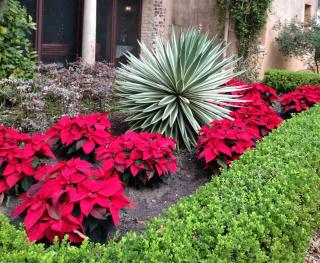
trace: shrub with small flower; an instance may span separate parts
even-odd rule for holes
[[[110,103],[113,99],[112,89],[115,76],[115,68],[108,64],[98,62],[93,66],[89,66],[81,62],[68,64],[66,68],[64,65],[53,64],[39,65],[36,69],[36,74],[34,78],[30,80],[12,79],[0,79],[0,122],[27,132],[43,132],[61,116],[66,114],[73,117],[81,113],[88,113],[96,111],[106,112],[110,107]]]
[[[45,135],[49,137],[50,141],[58,155],[64,158],[69,159],[73,157],[81,157],[89,161],[95,161],[94,150],[97,146],[106,145],[113,138],[110,131],[111,125],[106,114],[95,113],[85,116],[79,115],[73,118],[65,116],[48,130]]]
[[[198,159],[204,160],[205,165],[205,169],[213,170],[213,168],[217,165],[224,167],[232,162],[233,160],[238,159],[241,154],[243,154],[246,149],[253,148],[257,140],[261,139],[258,129],[254,127],[250,127],[240,120],[236,121],[228,120],[218,120],[211,123],[210,127],[206,126],[202,127],[199,133],[198,143],[196,148],[199,152]]]
[[[90,163],[77,158],[78,159],[72,159],[67,162],[59,162],[54,165],[48,165],[39,169],[35,177],[40,181],[31,187],[27,193],[22,195],[23,203],[19,205],[13,213],[14,217],[25,213],[24,221],[28,237],[32,241],[48,240],[52,243],[56,236],[61,240],[68,233],[68,240],[74,243],[79,243],[87,236],[94,238],[94,233],[100,227],[107,224],[108,220],[112,219],[113,225],[118,226],[119,222],[119,211],[131,203],[124,195],[124,189],[119,178],[108,172],[101,169],[94,169]],[[105,236],[106,238],[107,233],[99,233]]]
[[[96,150],[97,159],[103,161],[103,168],[107,171],[117,171],[125,182],[132,182],[136,184],[137,180],[145,184],[151,180],[156,180],[168,176],[176,171],[176,160],[174,154],[176,143],[171,139],[156,133],[147,133],[127,132],[127,133],[113,140],[109,145],[100,147]]]
[[[309,108],[315,104],[320,102],[320,87],[318,86],[304,85],[306,86],[301,86],[299,87],[294,91],[290,93],[284,94],[281,98],[281,104],[284,108],[284,110],[285,114],[290,115],[290,113],[294,113],[299,112],[305,110]]]

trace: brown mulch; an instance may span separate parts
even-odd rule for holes
[[[141,231],[145,230],[145,221],[160,215],[163,209],[169,207],[175,203],[181,198],[185,196],[188,196],[210,180],[208,174],[198,167],[196,157],[195,155],[187,152],[180,152],[177,159],[177,164],[178,168],[176,174],[169,177],[166,183],[162,183],[159,188],[145,188],[141,189],[129,188],[126,189],[126,194],[135,204],[135,208],[131,209],[127,209],[124,211],[120,225],[120,233],[123,234],[129,231]]]
[[[314,236],[311,241],[311,244],[307,254],[306,259],[307,263],[320,263],[320,231],[314,235]]]

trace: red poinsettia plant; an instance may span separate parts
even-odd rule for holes
[[[103,169],[107,171],[115,171],[119,173],[124,181],[137,183],[137,179],[145,184],[152,179],[159,179],[168,176],[172,173],[176,172],[176,160],[174,154],[176,143],[171,139],[157,133],[139,133],[131,131],[115,139],[106,146],[99,147],[96,151],[97,159],[103,161]]]
[[[239,121],[236,122],[231,120],[216,120],[211,123],[210,127],[206,126],[202,127],[199,133],[198,142],[196,148],[199,152],[198,159],[204,161],[205,165],[205,169],[211,170],[218,165],[224,167],[229,164],[234,160],[239,159],[239,156],[245,152],[249,148],[253,148],[257,140],[261,139],[257,128],[248,126],[243,122]]]
[[[268,86],[261,83],[250,83],[252,84],[247,84],[246,89],[245,89],[231,93],[234,95],[241,95],[241,99],[249,101],[246,103],[239,104],[242,105],[247,105],[256,100],[257,99],[261,99],[266,103],[269,105],[272,105],[272,103],[280,99],[278,95],[274,89]]]
[[[78,115],[77,117],[71,118],[65,116],[57,123],[48,130],[46,134],[50,139],[50,141],[58,155],[64,156],[68,159],[81,156],[87,160],[92,159],[95,148],[99,146],[105,145],[113,138],[110,131],[111,125],[106,114],[98,113],[93,113],[86,116]]]
[[[173,153],[176,146],[174,141],[159,134],[129,132],[117,138],[112,137],[110,130],[111,126],[106,114],[97,113],[84,116],[80,115],[74,118],[64,117],[56,124],[50,128],[45,135],[36,134],[32,136],[0,126],[0,201],[4,197],[3,193],[8,191],[21,182],[22,187],[26,193],[21,196],[23,201],[14,212],[14,216],[23,216],[27,234],[30,240],[35,241],[47,240],[52,242],[56,236],[60,241],[67,233],[69,241],[76,243],[81,242],[87,235],[91,240],[104,243],[107,239],[108,233],[118,226],[120,218],[118,213],[125,207],[129,206],[130,202],[124,195],[124,188],[119,176],[137,178],[144,182],[150,182],[154,178],[163,178],[176,171],[176,161]],[[96,153],[100,161],[96,162]]]
[[[16,209],[13,213],[13,216],[23,215],[28,238],[32,241],[48,240],[52,242],[56,236],[60,241],[67,233],[69,242],[77,243],[81,242],[86,236],[92,237],[92,233],[97,230],[99,226],[103,226],[111,219],[114,225],[118,227],[119,221],[119,214],[120,210],[129,205],[130,201],[124,196],[124,189],[122,183],[118,177],[110,172],[99,169],[93,169],[92,164],[78,158],[72,159],[67,162],[59,162],[54,165],[47,165],[38,170],[35,177],[40,181],[31,187],[26,194],[21,195],[23,201]]]
[[[284,108],[284,112],[287,113],[294,113],[299,112],[305,110],[309,108],[315,104],[320,102],[320,87],[318,86],[306,85],[304,86],[299,87],[294,91],[290,93],[286,94],[284,94],[281,98],[281,104]]]
[[[240,121],[240,123],[244,123],[248,126],[255,129],[259,130],[260,136],[264,136],[268,134],[272,130],[277,127],[282,123],[283,119],[268,105],[260,98],[256,98],[255,100],[251,102],[248,106],[245,106],[236,110],[229,115],[236,120],[234,122]]]
[[[10,190],[17,184],[21,185],[22,190],[26,191],[31,185],[34,180],[33,177],[38,167],[44,162],[46,162],[47,158],[56,159],[50,149],[47,136],[37,134],[30,136],[27,134],[18,132],[18,131],[10,128],[6,128],[0,124],[0,195],[2,196]]]
[[[247,86],[248,84],[247,82],[243,81],[239,78],[233,78],[230,80],[226,83],[225,82],[225,86]]]

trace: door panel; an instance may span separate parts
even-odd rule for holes
[[[41,50],[41,60],[44,62],[59,62],[74,61],[77,56],[77,45],[79,21],[78,15],[79,13],[79,0],[45,0],[43,3],[42,33]]]
[[[112,11],[113,5],[112,0],[98,0],[97,3],[97,25],[96,36],[97,40],[96,53],[96,59],[99,61],[106,61],[110,62],[111,60],[111,53],[112,19]]]

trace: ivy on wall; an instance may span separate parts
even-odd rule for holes
[[[235,28],[236,34],[238,41],[238,55],[242,57],[242,61],[245,61],[250,58],[251,54],[256,52],[257,48],[257,41],[258,37],[265,25],[267,21],[267,12],[271,5],[272,0],[218,0],[218,7],[220,10],[221,15],[225,13],[227,8],[230,14],[230,18],[234,20],[235,24]]]

